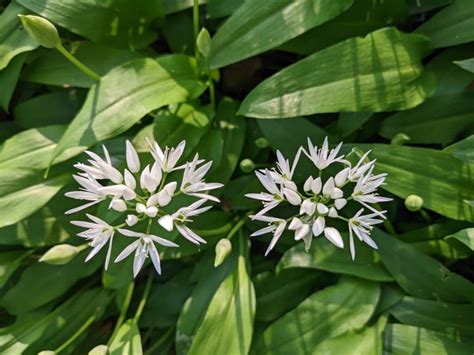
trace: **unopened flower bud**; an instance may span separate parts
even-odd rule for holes
[[[225,259],[229,256],[232,250],[232,246],[231,242],[227,239],[224,238],[219,240],[220,241],[216,244],[215,251],[216,255],[215,257],[214,266],[217,267],[223,263]]]
[[[110,204],[110,208],[118,212],[123,212],[127,210],[127,208],[126,204],[123,200],[119,199],[112,199],[111,203]]]
[[[197,42],[197,47],[199,51],[203,56],[207,58],[209,56],[211,48],[211,38],[209,33],[206,28],[202,28],[197,37],[196,44]]]
[[[255,144],[257,147],[262,149],[267,148],[270,146],[270,143],[265,137],[261,137],[255,140]]]
[[[98,345],[89,351],[88,355],[106,355],[109,353],[109,349],[107,345]]]
[[[391,142],[392,145],[402,145],[409,141],[410,139],[411,138],[407,135],[403,133],[397,133],[396,135],[392,137]]]
[[[51,22],[44,18],[38,16],[30,15],[18,15],[21,21],[24,28],[30,37],[32,38],[42,46],[48,48],[54,48],[61,45],[61,41],[57,30]]]
[[[255,169],[255,165],[252,160],[248,159],[243,159],[240,163],[240,167],[241,171],[245,173],[249,173],[253,171]]]
[[[410,195],[405,199],[405,203],[404,201],[406,208],[410,211],[415,212],[421,209],[423,205],[423,200],[420,196],[416,195]]]
[[[38,261],[54,265],[62,265],[67,263],[74,259],[79,252],[80,252],[80,248],[67,244],[61,244],[54,246],[45,253]]]
[[[136,224],[138,221],[138,217],[134,215],[130,214],[128,215],[127,216],[126,221],[125,221],[128,226],[132,226]]]

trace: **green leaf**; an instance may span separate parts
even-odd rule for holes
[[[121,355],[126,354],[141,355],[143,354],[141,338],[139,329],[137,324],[133,319],[129,319],[121,326],[118,332],[113,341],[110,345],[109,350],[109,355]]]
[[[458,240],[467,246],[472,250],[474,250],[474,228],[467,228],[446,237],[444,238],[449,240],[449,239],[453,238]]]
[[[415,194],[423,198],[424,202],[423,206],[447,217],[460,220],[474,221],[474,208],[464,201],[471,200],[474,195],[474,186],[471,180],[474,173],[474,164],[457,159],[446,153],[438,150],[403,146],[377,144],[373,145],[358,145],[363,151],[372,150],[370,157],[377,160],[374,171],[376,173],[387,173],[386,185],[381,187],[403,199],[410,195]]]
[[[44,305],[62,295],[69,289],[79,280],[91,275],[95,272],[102,266],[102,261],[100,257],[94,258],[89,263],[84,263],[85,254],[87,253],[83,252],[70,262],[64,265],[51,265],[38,262],[32,264],[23,272],[18,282],[6,292],[1,301],[2,306],[10,313],[16,315],[23,314]]]
[[[472,73],[474,73],[474,58],[471,58],[466,60],[460,61],[455,61],[454,63],[463,69]]]
[[[254,281],[255,285],[257,301],[256,308],[257,311],[255,317],[259,321],[270,322],[275,320],[294,308],[305,299],[313,293],[315,289],[325,285],[329,278],[324,274],[310,270],[296,269],[290,269],[288,270],[283,270],[276,275],[267,272],[257,275]]]
[[[458,94],[438,96],[428,99],[421,105],[411,110],[397,113],[384,120],[380,129],[380,135],[388,139],[390,139],[398,133],[404,133],[410,138],[409,142],[415,144],[447,144],[453,142],[461,135],[469,134],[474,132],[474,94],[466,92]]]
[[[189,351],[189,355],[205,353],[208,354],[238,353],[243,354],[248,353],[252,336],[255,311],[255,291],[247,270],[248,250],[248,241],[242,234],[239,238],[238,245],[238,255],[234,263],[232,272],[227,276],[217,290],[209,305],[201,324],[196,333]],[[212,333],[212,337],[208,336]]]
[[[323,341],[314,348],[312,353],[319,354],[325,354],[329,355],[334,354],[354,354],[375,355],[382,354],[382,332],[384,331],[387,321],[387,317],[381,317],[374,326],[368,327],[358,332],[352,331],[343,334],[334,338],[331,338]]]
[[[38,44],[21,28],[21,24],[18,18],[18,14],[23,14],[28,12],[25,8],[19,5],[15,2],[11,2],[3,12],[0,17],[0,70],[6,67],[14,57],[21,53],[33,50],[37,48]]]
[[[282,70],[261,83],[247,95],[239,110],[239,114],[260,118],[275,118],[294,117],[326,112],[353,111],[370,111],[374,112],[398,110],[404,110],[417,106],[433,93],[435,87],[433,77],[428,73],[423,72],[421,60],[429,48],[429,43],[425,37],[402,33],[394,28],[386,28],[371,33],[364,38],[352,38],[316,53]]]
[[[62,125],[54,125],[45,127],[30,129],[17,134],[4,142],[0,148],[0,169],[26,168],[33,169],[43,169],[47,167],[51,159],[58,142],[66,130],[66,126]],[[68,157],[63,155],[60,159],[58,156],[58,162],[64,160]]]
[[[452,145],[444,149],[443,151],[450,154],[455,157],[460,159],[469,161],[474,163],[474,135],[472,135],[467,138]]]
[[[197,70],[195,60],[183,55],[168,55],[160,58],[156,61],[149,59],[138,59],[118,67],[114,69],[102,78],[100,82],[91,88],[83,106],[68,128],[59,142],[53,156],[54,162],[57,157],[66,152],[72,156],[76,155],[98,142],[123,133],[149,112],[163,106],[195,98],[201,94],[205,87],[197,78]],[[161,95],[155,95],[158,91]]]
[[[341,0],[337,1],[325,0],[304,0],[295,2],[290,0],[267,0],[264,7],[259,0],[247,0],[224,24],[216,33],[212,41],[211,55],[209,59],[212,68],[219,68],[242,60],[276,47],[281,44],[335,17],[346,10],[353,4],[354,0]]]
[[[398,324],[387,325],[385,332],[384,347],[385,352],[391,354],[435,354],[439,355],[462,354],[471,354],[474,350],[473,344],[466,344],[452,339],[445,335],[422,328]]]
[[[304,301],[296,308],[289,312],[272,324],[264,331],[260,340],[255,347],[255,353],[262,354],[287,354],[292,353],[296,354],[311,353],[314,348],[324,340],[338,336],[348,331],[360,329],[371,317],[379,298],[380,290],[377,284],[361,280],[349,278],[343,278],[338,284],[326,288],[313,294]]]
[[[72,65],[62,54],[57,51],[43,51],[40,55],[27,65],[22,75],[22,79],[29,82],[66,87],[69,86],[88,88],[95,84],[94,80]],[[96,73],[102,76],[117,66],[134,59],[143,58],[143,54],[124,49],[119,49],[84,41],[72,43],[68,49],[73,53],[75,57]]]
[[[193,7],[194,0],[162,0],[162,2],[163,12],[166,14],[170,14],[184,10]],[[206,4],[207,0],[198,0],[198,4],[201,5]]]
[[[456,0],[453,3],[437,13],[427,21],[417,28],[415,32],[421,34],[426,35],[431,38],[434,48],[446,47],[469,42],[474,41],[474,3],[470,0]]]
[[[457,65],[455,61],[463,59],[474,57],[474,47],[468,43],[466,45],[458,46],[444,50],[440,54],[436,56],[426,65],[425,70],[433,73],[436,78],[436,91],[434,96],[454,94],[462,92],[474,79],[474,75],[464,70]]]
[[[2,87],[2,91],[0,93],[0,105],[7,113],[9,110],[9,104],[17,83],[20,73],[22,67],[24,63],[26,58],[26,54],[21,54],[13,58],[7,67],[0,71],[0,87]]]
[[[207,0],[206,14],[212,18],[217,18],[229,16],[233,14],[246,0]]]
[[[338,125],[338,132],[342,137],[346,137],[357,131],[362,128],[365,123],[374,115],[370,112],[340,112],[337,123]]]
[[[424,254],[409,244],[404,243],[389,235],[375,228],[372,233],[373,238],[377,244],[382,261],[390,273],[403,290],[415,297],[430,299],[437,299],[452,303],[471,302],[474,300],[474,286],[471,282],[457,274],[452,272],[436,260]]]
[[[448,5],[454,1],[452,0],[422,0],[424,1],[416,0],[409,0],[407,1],[410,7],[410,14],[416,14],[429,11],[434,9]]]
[[[71,178],[69,174],[61,175],[44,180],[41,177],[36,171],[7,168],[8,169],[0,169],[0,210],[9,212],[0,214],[0,228],[16,223],[29,216],[47,203]]]
[[[20,265],[21,261],[31,254],[33,251],[23,250],[18,250],[16,251],[4,251],[0,252],[0,287],[3,287],[10,277]]]
[[[304,244],[300,243],[285,252],[277,266],[277,270],[282,270],[290,268],[308,268],[355,276],[365,279],[384,282],[389,282],[393,280],[390,275],[380,262],[373,250],[364,244],[360,243],[356,246],[356,257],[353,261],[348,248],[341,250],[336,248],[326,238],[319,238],[314,240],[309,251],[305,251]]]
[[[364,36],[373,31],[388,26],[392,26],[404,22],[408,16],[408,9],[405,3],[398,0],[356,0],[350,8],[335,18],[321,25],[310,30],[282,45],[279,49],[303,55],[309,55],[325,48],[352,37],[360,36]]]
[[[451,220],[446,220],[438,223],[434,223],[424,227],[411,229],[410,231],[397,235],[397,239],[409,243],[425,241],[442,239],[448,235],[453,234],[462,229],[470,226],[470,223],[466,222]]]
[[[229,99],[225,98],[219,103],[216,114],[217,126],[221,132],[224,144],[223,144],[221,165],[220,163],[218,170],[208,175],[207,179],[210,181],[217,181],[225,183],[230,179],[239,161],[239,158],[244,144],[246,129],[246,120],[236,114],[238,103]]]
[[[54,310],[49,312],[41,312],[36,316],[25,317],[10,326],[0,329],[0,350],[2,354],[16,354],[25,353],[36,354],[47,346],[49,348],[55,348],[60,346],[72,336],[88,321],[100,319],[107,305],[111,299],[111,294],[107,291],[96,288],[75,294]]]
[[[106,3],[96,0],[19,0],[18,3],[56,24],[69,30],[94,42],[105,43],[118,47],[134,49],[143,48],[157,39],[157,33],[153,30],[152,22],[160,18],[162,14],[160,3],[141,0],[133,2],[118,0],[112,0]]]
[[[425,300],[409,297],[404,297],[401,301],[397,303],[389,309],[390,313],[398,320],[403,323],[409,325],[422,327],[438,331],[450,332],[454,331],[459,334],[469,336],[473,334],[474,328],[471,317],[474,311],[474,305],[470,304],[456,304]]]

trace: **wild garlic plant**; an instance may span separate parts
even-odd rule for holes
[[[134,240],[116,257],[115,262],[120,262],[134,252],[133,273],[135,278],[149,256],[156,270],[161,275],[160,257],[155,243],[164,247],[178,247],[178,244],[159,236],[150,233],[151,226],[156,223],[169,232],[176,228],[180,235],[195,245],[207,242],[187,226],[192,222],[194,217],[213,207],[203,205],[209,201],[219,202],[218,198],[209,194],[208,191],[223,187],[221,183],[206,183],[204,177],[212,165],[212,161],[206,162],[196,154],[193,160],[180,165],[178,163],[185,149],[185,140],[176,147],[161,149],[158,143],[148,141],[153,162],[143,168],[137,152],[130,141],[126,141],[126,167],[123,172],[114,167],[108,151],[103,145],[104,159],[94,152],[86,151],[89,157],[88,164],[78,163],[74,165],[80,172],[72,176],[80,186],[79,190],[66,193],[68,197],[88,202],[65,213],[70,214],[83,210],[104,201],[109,201],[108,208],[121,213],[122,217],[116,225],[111,225],[97,216],[86,214],[89,221],[74,221],[70,223],[86,229],[77,235],[89,241],[92,248],[85,261],[92,259],[107,243],[108,247],[105,262],[105,269],[107,269],[110,261],[113,241],[117,234]],[[181,194],[193,197],[195,202],[170,212],[169,206],[174,198]],[[180,182],[175,180],[168,181],[174,171],[182,171]]]
[[[373,226],[384,221],[386,211],[379,211],[374,204],[390,201],[392,199],[378,195],[377,190],[384,182],[387,174],[373,174],[375,160],[367,161],[370,151],[363,154],[354,166],[343,155],[339,155],[342,143],[333,149],[329,149],[327,136],[321,147],[314,146],[308,137],[308,148],[299,147],[292,164],[278,150],[276,168],[259,170],[255,173],[266,191],[246,194],[247,197],[261,201],[264,208],[254,215],[250,216],[252,220],[264,222],[269,225],[255,232],[250,236],[257,236],[269,233],[273,235],[272,239],[266,251],[266,255],[272,250],[285,230],[294,231],[294,240],[304,240],[306,250],[309,250],[313,238],[323,235],[338,248],[344,248],[344,243],[340,230],[335,227],[334,221],[341,220],[347,223],[349,234],[349,244],[351,256],[355,258],[354,234],[360,241],[377,250],[377,245],[370,236]],[[294,174],[302,153],[315,165],[314,177],[308,176],[302,187],[298,187],[293,178]],[[271,216],[267,213],[284,204],[295,206],[296,213],[286,218]],[[347,217],[350,210],[346,207],[350,203],[360,206],[355,214]],[[338,172],[332,174],[328,172],[327,167],[337,165]]]

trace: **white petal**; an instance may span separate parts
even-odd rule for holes
[[[339,199],[336,199],[335,202],[335,207],[339,210],[343,208],[347,203],[347,200],[343,198]]]
[[[326,215],[329,211],[328,207],[322,203],[318,203],[317,206],[318,213],[322,215]]]
[[[127,165],[130,171],[134,173],[137,173],[140,169],[140,161],[137,153],[131,142],[128,139],[126,142],[126,157]]]
[[[309,192],[311,189],[311,187],[313,180],[312,176],[309,176],[306,180],[304,184],[303,189],[305,192]]]
[[[127,210],[127,208],[126,204],[123,200],[119,199],[112,199],[111,203],[110,203],[109,207],[118,212],[123,212]]]
[[[173,219],[170,215],[166,215],[159,218],[158,222],[164,229],[168,231],[172,231],[173,229]]]
[[[311,184],[311,189],[314,194],[319,194],[321,191],[322,186],[322,182],[320,177],[314,179]]]
[[[332,227],[328,227],[324,229],[324,234],[327,239],[338,248],[343,248],[344,244],[341,236],[338,230]]]
[[[308,224],[303,224],[303,226],[295,232],[295,240],[299,240],[303,238],[308,235],[309,231],[310,233],[310,228]]]
[[[198,245],[201,243],[207,243],[207,242],[191,230],[187,227],[183,225],[176,225],[177,228],[180,234],[187,239],[193,243]]]
[[[147,208],[146,207],[145,214],[149,217],[154,218],[157,214],[158,212],[158,208],[156,206],[152,206]]]
[[[271,241],[265,253],[265,255],[266,257],[269,253],[274,247],[278,241],[282,234],[285,228],[285,224],[283,223],[281,224],[280,224],[275,232]]]
[[[145,213],[145,212],[147,208],[145,205],[141,203],[137,203],[136,206],[136,211],[139,213]]]
[[[138,247],[139,247],[139,240],[137,240],[127,246],[117,257],[114,262],[116,263],[121,261],[127,257]]]
[[[349,224],[349,236],[350,248],[350,252],[352,260],[355,260],[355,248],[353,235],[352,231],[351,224]]]
[[[133,175],[126,169],[124,171],[124,181],[126,186],[130,189],[134,190],[136,187],[136,181]]]
[[[295,205],[299,205],[301,202],[301,197],[294,191],[290,189],[284,188],[283,191],[283,193],[287,199],[290,204]]]
[[[332,207],[329,209],[328,216],[332,218],[337,218],[338,216],[338,214],[336,208]]]
[[[350,170],[350,168],[348,167],[346,168],[345,168],[338,173],[336,175],[334,179],[335,183],[336,186],[339,187],[343,186],[345,183],[349,174]]]
[[[146,259],[148,248],[144,249],[143,247],[138,247],[135,251],[135,255],[133,265],[133,273],[134,277],[136,277],[141,269]]]
[[[132,226],[136,224],[138,221],[138,217],[134,215],[130,214],[128,215],[127,216],[126,221],[125,221],[128,226]]]
[[[251,237],[259,236],[265,234],[275,231],[276,228],[278,228],[274,225],[270,225],[270,226],[265,227],[252,233],[250,236]]]
[[[289,227],[287,228],[290,230],[295,230],[300,229],[303,225],[302,221],[299,218],[295,217],[294,217],[290,223]]]
[[[158,252],[156,248],[152,243],[150,246],[150,251],[149,249],[151,259],[154,267],[157,272],[157,273],[161,275],[161,269],[160,260]]]
[[[83,210],[96,204],[102,201],[103,200],[96,200],[98,201],[93,201],[83,205],[69,210],[65,212],[66,215],[75,213],[79,211]]]
[[[317,218],[313,224],[312,229],[312,230],[314,237],[318,237],[323,231],[325,227],[325,218],[321,216]]]
[[[109,243],[107,252],[106,256],[105,265],[105,271],[106,269],[107,271],[110,260],[111,254],[112,249],[113,235],[109,238]]]
[[[334,180],[331,176],[326,182],[323,187],[322,191],[324,196],[331,196],[335,187]]]
[[[169,247],[179,247],[179,245],[175,243],[160,237],[153,235],[149,235],[150,238],[154,241],[161,245]]]
[[[133,231],[125,229],[119,228],[118,227],[118,232],[125,236],[132,237],[142,237],[146,234],[143,233],[140,233]]]

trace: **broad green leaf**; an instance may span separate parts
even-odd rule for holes
[[[474,198],[474,186],[471,181],[474,173],[474,164],[455,158],[444,152],[432,149],[403,146],[376,144],[374,145],[360,145],[359,147],[365,151],[372,149],[370,157],[377,160],[374,171],[376,173],[387,173],[386,185],[381,186],[386,190],[403,199],[412,194],[422,197],[424,201],[423,206],[449,218],[463,220],[474,221],[474,208],[465,202]]]
[[[474,346],[471,344],[462,343],[451,338],[443,334],[412,326],[397,324],[392,324],[387,326],[385,331],[384,348],[386,353],[395,355],[402,354],[434,354],[441,355],[464,354],[471,354],[474,350]]]
[[[395,237],[386,234],[378,229],[373,229],[372,236],[378,246],[381,259],[389,272],[404,291],[415,297],[430,299],[437,299],[452,303],[472,302],[474,299],[474,285],[468,280],[455,273],[452,272],[436,260],[424,254],[409,244],[404,243],[400,241]]]
[[[308,55],[352,37],[359,36],[364,36],[373,31],[388,26],[392,26],[404,22],[408,16],[408,9],[405,3],[398,0],[355,0],[353,5],[347,10],[338,16],[331,20],[306,32],[281,46],[280,49],[291,52],[303,55]]]
[[[441,257],[446,259],[455,260],[459,259],[466,258],[472,255],[471,250],[460,242],[454,239],[449,240],[434,240],[418,242],[411,243],[411,245],[424,254],[434,256]]]
[[[374,281],[389,282],[393,280],[389,273],[381,264],[379,259],[374,251],[364,244],[356,242],[356,257],[353,261],[350,255],[349,248],[342,250],[336,248],[326,238],[319,238],[314,240],[309,251],[305,252],[304,244],[300,243],[285,252],[277,266],[277,270],[282,270],[290,268],[306,268],[322,270],[337,273],[350,275]]]
[[[462,92],[474,79],[474,74],[470,73],[456,65],[456,61],[463,59],[474,57],[474,46],[467,44],[446,49],[436,56],[426,65],[425,70],[433,73],[436,78],[436,90],[433,96],[454,94]]]
[[[408,0],[407,3],[409,4],[410,8],[410,14],[415,14],[425,12],[431,10],[448,5],[454,1],[452,0]]]
[[[461,221],[450,220],[446,220],[438,223],[434,223],[427,226],[426,227],[416,228],[404,233],[397,235],[397,239],[409,243],[436,240],[442,239],[448,235],[453,234],[459,231],[464,228],[470,227],[470,223]]]
[[[21,261],[31,254],[33,251],[23,250],[16,250],[14,251],[4,251],[0,252],[0,287],[3,287],[10,277],[20,265]]]
[[[0,353],[7,355],[13,355],[26,353],[31,354],[36,354],[40,351],[46,348],[53,349],[60,346],[72,336],[88,321],[100,319],[107,305],[111,299],[111,294],[107,291],[96,288],[75,294],[54,310],[36,317],[25,317],[10,326],[0,329]]]
[[[340,112],[337,123],[338,125],[338,132],[342,137],[346,137],[357,131],[361,129],[364,124],[374,115],[370,112]]]
[[[9,110],[9,104],[17,83],[20,73],[22,67],[24,63],[26,58],[26,54],[21,54],[13,58],[7,67],[1,70],[0,71],[0,86],[2,90],[0,93],[0,105],[7,113]]]
[[[446,47],[469,42],[474,41],[474,3],[470,0],[456,0],[453,3],[437,13],[427,21],[417,28],[415,32],[421,34],[429,36],[435,48]]]
[[[373,326],[364,328],[360,331],[350,331],[339,336],[322,341],[313,351],[314,354],[325,354],[329,355],[336,354],[353,354],[376,355],[382,354],[382,344],[383,346],[382,333],[385,328],[387,321],[387,317],[380,317],[376,324]]]
[[[78,281],[81,279],[91,275],[99,269],[102,265],[102,261],[100,257],[93,258],[89,263],[84,263],[84,259],[87,253],[83,252],[70,262],[64,265],[53,265],[37,262],[29,266],[22,274],[18,282],[11,288],[6,293],[1,300],[2,306],[10,313],[16,315],[23,314],[44,305],[62,295]]]
[[[462,61],[455,61],[454,63],[463,69],[472,73],[474,73],[474,58],[470,58]]]
[[[61,54],[57,51],[50,51],[42,51],[40,55],[27,65],[22,75],[22,80],[42,84],[62,86],[70,86],[88,88],[95,84],[94,80],[83,73],[74,66]],[[143,58],[144,55],[124,49],[119,49],[84,41],[82,42],[75,42],[70,45],[70,50],[74,55],[78,59],[99,75],[104,75],[112,69],[118,66],[134,59]]]
[[[210,174],[206,178],[210,181],[217,181],[225,183],[229,180],[238,164],[240,155],[244,144],[246,129],[246,120],[236,114],[238,103],[227,98],[225,98],[219,103],[216,114],[217,127],[221,131],[223,139],[222,159],[217,171]]]
[[[474,250],[474,228],[466,228],[468,229],[464,229],[446,237],[444,238],[448,240],[452,238],[456,239],[461,242],[467,246],[472,250]]]
[[[154,123],[141,130],[133,140],[134,145],[139,152],[149,152],[149,146],[146,139],[155,140],[163,147],[176,147],[182,140],[186,140],[186,148],[183,157],[187,157],[198,144],[201,138],[209,128],[213,118],[212,108],[209,106],[204,107],[196,104],[183,103],[161,110],[155,115]]]
[[[225,189],[223,193],[225,201],[229,206],[232,210],[241,210],[258,209],[261,205],[260,201],[258,201],[245,197],[245,194],[250,193],[261,190],[261,183],[253,173],[248,174],[250,175],[244,175],[230,181],[226,184]]]
[[[129,319],[121,326],[117,334],[113,340],[109,347],[109,355],[119,355],[128,354],[139,355],[143,354],[141,338],[139,329],[137,323],[133,319]]]
[[[423,104],[411,110],[396,113],[383,121],[380,130],[380,135],[386,138],[390,139],[398,133],[404,133],[410,138],[409,142],[415,144],[447,144],[453,142],[461,135],[469,134],[474,132],[474,94],[466,92],[457,94],[437,96],[426,100]]]
[[[192,99],[200,95],[206,86],[197,79],[197,70],[195,60],[183,55],[171,55],[162,57],[155,61],[151,59],[138,59],[118,67],[114,69],[102,78],[100,82],[91,88],[83,106],[62,137],[53,155],[53,160],[65,152],[69,152],[70,156],[78,154],[89,147],[100,141],[119,135],[131,127],[149,112],[163,106]]]
[[[37,128],[47,126],[65,124],[70,123],[82,105],[85,92],[74,89],[66,91],[59,91],[37,96],[21,102],[15,106],[13,112],[16,122],[22,127],[26,129],[31,128]],[[45,106],[49,109],[44,110]]]
[[[460,334],[464,334],[468,336],[474,334],[474,325],[472,322],[472,315],[474,311],[474,305],[470,304],[456,304],[425,300],[409,297],[404,297],[401,301],[397,303],[389,309],[390,313],[398,320],[404,324],[422,327],[438,331],[454,331]]]
[[[217,18],[229,16],[233,14],[246,0],[207,0],[206,14],[212,18]]]
[[[71,177],[67,174],[61,175],[44,180],[36,171],[7,168],[5,169],[0,169],[0,210],[4,211],[0,216],[0,228],[14,224],[29,216],[43,206],[64,186],[70,181]]]
[[[2,144],[0,148],[0,169],[26,168],[33,169],[43,169],[47,167],[51,159],[58,142],[66,130],[66,126],[62,125],[54,125],[50,126],[30,129],[13,136]],[[64,160],[64,155],[58,158],[58,162]]]
[[[15,2],[11,2],[0,16],[0,70],[4,69],[14,57],[21,53],[33,50],[37,48],[38,44],[21,28],[21,24],[18,18],[18,14],[26,14],[30,13],[26,9]]]
[[[337,285],[328,287],[311,295],[296,308],[274,322],[264,331],[260,340],[253,351],[258,354],[287,354],[291,353],[298,354],[311,353],[314,348],[324,340],[338,336],[348,331],[360,329],[371,317],[379,298],[380,290],[377,284],[361,280],[349,278],[342,278]]]
[[[131,2],[123,0],[110,0],[106,1],[90,0],[18,0],[19,4],[49,20],[55,24],[65,28],[74,33],[84,37],[94,42],[105,43],[119,47],[134,49],[142,48],[156,40],[157,34],[153,27],[153,22],[162,16],[160,2],[141,0]]]
[[[443,151],[450,154],[455,157],[460,159],[469,161],[474,163],[474,135],[472,135],[467,138],[452,145],[444,149]]]
[[[370,111],[374,112],[398,110],[404,110],[417,106],[433,93],[435,87],[433,77],[423,71],[421,60],[430,47],[426,37],[402,33],[394,28],[385,28],[371,33],[363,38],[353,38],[342,42],[314,54],[282,70],[261,83],[247,95],[239,110],[239,114],[260,118],[277,118],[294,117],[317,113],[347,111]]]
[[[255,294],[254,287],[247,270],[248,250],[248,240],[241,234],[239,238],[236,251],[238,254],[233,266],[232,272],[226,277],[217,290],[210,303],[202,322],[195,335],[190,349],[188,354],[222,354],[227,353],[231,354],[238,353],[243,354],[248,353],[252,336],[255,311]],[[212,333],[212,337],[208,336]]]
[[[188,268],[181,271],[174,276],[169,280],[162,284],[155,285],[151,292],[143,313],[140,319],[139,325],[143,327],[171,327],[175,325],[183,305],[193,289],[193,285],[190,281],[190,275],[192,270]]]
[[[170,14],[184,10],[193,7],[194,0],[162,0],[162,2],[163,12],[166,14]],[[198,0],[199,5],[201,5],[206,4],[207,0]]]
[[[335,17],[346,10],[353,4],[354,0],[341,0],[337,1],[325,0],[303,0],[299,1],[283,0],[266,0],[264,7],[259,0],[248,0],[219,28],[212,41],[211,54],[209,60],[212,68],[219,68],[242,60],[271,49]]]
[[[222,131],[217,128],[210,128],[202,137],[192,154],[198,153],[201,158],[208,161],[212,161],[212,165],[209,171],[209,174],[217,171],[222,161],[223,155],[224,144],[224,140]]]
[[[289,270],[283,270],[276,275],[272,273],[264,273],[257,275],[254,281],[257,301],[255,319],[259,321],[270,322],[275,320],[295,307],[314,292],[316,288],[319,288],[327,283],[329,278],[322,273],[316,272],[312,270],[294,269]]]
[[[188,354],[191,347],[194,342],[194,338],[204,318],[210,303],[223,281],[231,274],[232,270],[236,263],[236,253],[233,254],[231,258],[227,258],[218,268],[214,268],[213,264],[214,256],[214,252],[208,252],[196,265],[194,271],[198,276],[202,275],[193,290],[191,295],[187,300],[181,310],[176,327],[176,353],[179,355]]]

